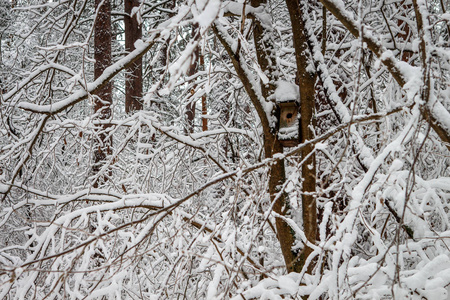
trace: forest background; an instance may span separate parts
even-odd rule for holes
[[[444,0],[341,1],[271,0],[123,0],[0,0],[0,299],[449,299],[450,285],[450,4]],[[285,115],[287,105],[295,110]],[[285,116],[292,121],[286,128]]]

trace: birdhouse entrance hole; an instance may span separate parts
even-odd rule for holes
[[[293,147],[299,144],[299,130],[298,109],[298,105],[296,101],[289,101],[287,102],[280,102],[278,103],[280,114],[279,120],[278,137],[283,147]]]

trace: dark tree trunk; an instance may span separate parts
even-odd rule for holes
[[[311,129],[313,121],[315,102],[315,88],[316,74],[309,71],[308,66],[314,65],[308,47],[308,43],[306,31],[301,13],[307,13],[306,11],[302,11],[298,0],[286,0],[287,6],[289,11],[293,32],[293,37],[297,67],[297,75],[300,88],[300,100],[301,130],[302,142],[314,139],[314,133]],[[316,165],[313,144],[303,148],[301,154],[303,158],[309,157],[302,166],[302,199],[303,221],[304,232],[309,242],[315,243],[317,234],[317,214],[315,194],[316,192]],[[312,251],[310,247],[305,246],[300,255],[299,269],[301,269],[305,263],[307,258]],[[310,272],[312,268],[311,264],[308,269]]]
[[[261,81],[262,88],[261,88],[263,99],[257,95],[249,79],[247,74],[241,65],[240,45],[234,51],[222,36],[227,34],[216,27],[212,28],[232,60],[236,72],[239,77],[257,112],[262,124],[264,137],[264,149],[266,158],[271,158],[276,154],[283,153],[283,147],[278,139],[275,128],[272,128],[265,110],[263,101],[276,101],[272,97],[276,87],[275,83],[278,79],[278,74],[275,49],[273,43],[271,28],[263,25],[255,16],[253,25],[254,25],[253,35],[257,54],[258,62],[262,70],[269,80],[266,85]],[[280,215],[289,217],[290,210],[289,203],[285,193],[280,193],[280,188],[286,181],[284,161],[280,160],[271,165],[269,184],[269,191],[272,201],[276,201],[274,204],[274,211]],[[276,225],[277,237],[279,241],[286,266],[287,272],[300,271],[297,251],[292,249],[295,241],[295,233],[289,225],[282,218],[276,217]],[[255,0],[250,3],[254,7],[267,4],[265,0]],[[275,114],[275,110],[271,113]]]
[[[407,21],[401,19],[401,18],[397,18],[397,25],[401,30],[402,31],[398,33],[398,37],[401,42],[404,43],[408,42],[409,39],[411,39],[411,30],[409,25]],[[413,53],[414,52],[405,50],[403,46],[400,46],[401,51],[401,60],[406,62],[410,62],[409,61],[413,54]],[[411,3],[407,3],[407,1],[403,1],[400,5],[401,5],[400,11],[404,12],[406,16],[412,9],[412,5]],[[395,42],[395,38],[394,36],[393,41],[394,45],[396,46]]]
[[[111,5],[109,0],[95,0],[95,4],[98,11],[98,15],[95,24],[94,41],[95,51],[94,56],[95,60],[94,69],[94,75],[95,79],[99,78],[107,67],[111,65],[112,57],[111,52],[111,42],[112,38],[111,25]],[[106,131],[109,126],[105,121],[111,119],[112,89],[112,83],[110,82],[95,94],[94,108],[99,120],[102,124],[97,128],[97,138],[94,151],[94,163],[93,170],[94,174],[98,173],[103,165],[108,154],[111,154],[112,139],[108,135]],[[98,187],[99,182],[98,180],[94,183],[94,187]]]
[[[191,89],[190,93],[191,93],[190,101],[189,102],[186,106],[187,132],[192,133],[194,132],[194,125],[195,115],[196,103],[194,97],[193,99],[194,92],[195,94],[196,85],[194,84]],[[194,75],[198,70],[199,60],[199,53],[200,55],[199,47],[197,47],[194,51],[191,60],[190,66],[188,70],[187,75],[190,76]],[[194,25],[192,28],[192,37],[194,37],[198,29],[198,25]]]
[[[276,88],[276,83],[278,80],[278,73],[274,43],[270,29],[263,25],[258,18],[254,18],[254,29],[253,34],[256,50],[258,62],[262,70],[269,80],[267,84],[261,83],[263,96],[268,102],[272,97]],[[269,191],[272,201],[276,201],[274,205],[274,211],[280,215],[289,217],[290,211],[290,205],[285,193],[281,193],[276,200],[276,196],[280,193],[280,187],[286,182],[284,159],[275,163],[271,166],[269,182]],[[297,251],[292,249],[295,243],[295,236],[294,232],[288,224],[281,218],[276,217],[276,225],[277,235],[288,272],[299,272],[298,263],[298,255]],[[270,158],[279,153],[283,153],[283,147],[277,137],[276,130],[267,126],[264,129],[264,146],[266,158]],[[256,7],[263,5],[267,5],[267,0],[251,0],[251,6]]]
[[[203,117],[207,115],[207,111],[206,94],[202,95],[201,107],[202,109],[202,131],[208,131],[207,118]],[[203,66],[204,70],[205,70],[204,62],[204,58],[202,54],[200,56],[200,65]]]
[[[143,88],[142,69],[142,58],[138,58],[126,71],[125,94],[125,111],[127,113],[142,109],[142,103],[141,101]],[[133,8],[138,8],[140,4],[138,0],[124,0],[125,16],[124,20],[125,34],[125,50],[129,52],[135,50],[135,42],[142,37],[142,27],[138,20],[138,14],[135,12],[132,16]]]

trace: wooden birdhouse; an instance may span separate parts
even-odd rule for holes
[[[293,147],[299,144],[299,123],[298,112],[299,108],[298,104],[294,99],[289,101],[284,101],[278,103],[280,113],[279,118],[278,139],[279,139],[283,147]]]
[[[283,147],[293,147],[299,144],[300,138],[300,125],[298,113],[299,109],[299,87],[293,83],[285,81],[277,81],[277,87],[275,91],[275,96],[279,118],[278,119],[278,138]]]

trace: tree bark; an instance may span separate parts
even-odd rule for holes
[[[217,23],[213,28],[214,32],[232,60],[233,65],[260,119],[263,129],[265,158],[271,158],[274,154],[283,152],[283,148],[277,137],[275,128],[272,128],[262,102],[267,102],[270,95],[272,95],[275,89],[276,72],[276,57],[273,55],[274,51],[273,45],[269,47],[270,37],[270,28],[261,24],[258,19],[254,24],[255,25],[254,38],[257,50],[258,62],[262,70],[269,79],[269,84],[264,87],[262,98],[258,95],[252,82],[247,76],[248,72],[245,68],[245,64],[241,62],[242,57],[239,52],[234,52],[231,46],[227,42],[227,32]],[[292,250],[295,240],[295,234],[288,224],[280,218],[276,218],[276,225],[277,235],[288,272],[299,272],[298,257],[297,251]],[[284,161],[282,160],[271,165],[269,183],[269,191],[272,201],[275,201],[275,197],[280,191],[280,187],[286,181],[285,172]],[[277,199],[274,205],[274,211],[281,215],[286,215],[290,213],[290,208],[284,192]],[[265,3],[261,1],[253,1],[252,6],[256,7]]]
[[[254,26],[253,35],[258,62],[261,69],[269,80],[267,83],[261,82],[261,89],[263,97],[267,102],[274,101],[272,98],[275,91],[279,73],[277,69],[276,56],[274,44],[271,35],[270,28],[256,17],[253,18]],[[290,214],[290,205],[284,191],[279,195],[281,187],[286,180],[284,159],[273,164],[270,169],[269,190],[272,202],[275,201],[274,206],[274,210],[278,215],[286,216]],[[288,272],[300,272],[301,268],[298,263],[298,255],[297,251],[292,249],[295,242],[295,233],[287,223],[282,219],[277,217],[276,222],[277,235]],[[278,153],[283,153],[283,147],[277,137],[277,133],[275,129],[265,125],[264,132],[264,141],[265,157],[269,158]],[[266,0],[251,0],[251,6],[256,7],[267,4]],[[276,114],[275,110],[271,113]]]
[[[126,113],[132,112],[137,110],[141,110],[143,106],[141,101],[143,88],[142,69],[142,58],[138,58],[126,71],[125,92],[125,109]],[[138,0],[124,0],[124,9],[126,15],[124,19],[125,39],[125,49],[128,53],[136,49],[134,45],[136,41],[142,38],[142,27],[138,19],[138,13],[132,10],[138,8],[140,4]]]
[[[191,89],[190,94],[191,92],[191,96],[189,102],[186,106],[187,132],[192,133],[194,132],[194,125],[195,115],[196,103],[194,97],[193,99],[194,92],[195,94],[196,85],[194,84]],[[192,76],[197,72],[199,63],[199,47],[197,47],[194,51],[191,60],[190,66],[187,73],[188,76]],[[191,32],[192,36],[193,37],[194,37],[198,29],[198,25],[194,25]]]
[[[207,126],[208,121],[206,117],[205,117],[207,114],[207,109],[206,94],[205,94],[203,95],[202,96],[201,104],[202,112],[202,131],[207,131],[208,129],[208,124]],[[200,65],[202,65],[205,71],[204,61],[204,57],[203,54],[200,54]]]
[[[111,5],[109,0],[96,0],[95,4],[98,11],[97,17],[95,22],[94,43],[95,52],[94,55],[95,60],[94,69],[94,79],[99,78],[107,67],[111,65],[112,59],[111,42],[112,38],[111,25]],[[111,119],[112,89],[112,83],[110,82],[96,92],[94,99],[94,109],[97,114],[100,121],[103,121],[97,130],[97,139],[95,143],[93,173],[97,174],[101,169],[108,154],[111,154],[112,139],[108,135],[106,131],[110,125],[106,124],[105,121]],[[100,180],[96,180],[93,187],[98,187]]]
[[[315,103],[315,87],[316,75],[312,59],[311,54],[308,48],[308,38],[301,13],[308,13],[300,9],[300,4],[298,0],[285,0],[289,11],[293,33],[293,38],[297,68],[297,75],[300,91],[300,100],[301,130],[302,142],[313,139],[315,134],[312,129]],[[315,243],[317,235],[317,212],[315,194],[316,196],[316,164],[313,144],[302,148],[301,155],[303,159],[307,158],[302,166],[302,203],[303,227],[305,235],[309,242]],[[308,257],[312,251],[310,247],[305,246],[300,255],[299,268],[302,269]],[[312,271],[312,264],[307,269]]]

